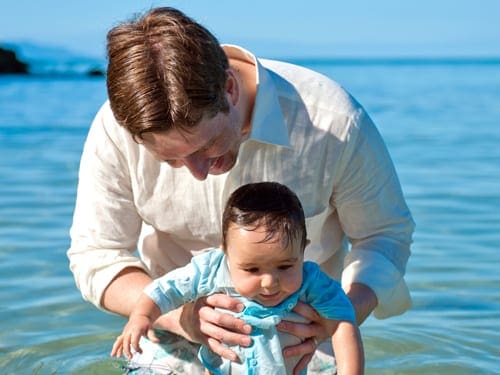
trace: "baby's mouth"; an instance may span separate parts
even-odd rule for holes
[[[271,294],[261,294],[261,297],[265,299],[272,299],[277,297],[277,295],[278,297],[280,293],[278,290],[278,292]]]

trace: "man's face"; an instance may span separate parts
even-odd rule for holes
[[[237,159],[239,148],[244,139],[242,132],[242,121],[239,114],[234,107],[230,106],[229,113],[220,112],[213,118],[204,118],[192,129],[190,133],[178,130],[172,130],[165,132],[149,132],[144,134],[142,143],[158,160],[167,162],[173,168],[187,167],[193,176],[199,180],[205,180],[208,174],[216,175],[225,173],[233,167]]]

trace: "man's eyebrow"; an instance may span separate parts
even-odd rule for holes
[[[210,148],[216,141],[219,136],[219,134],[216,134],[203,146],[189,155],[187,156],[191,156],[197,153],[203,152]]]
[[[175,158],[167,158],[161,160],[165,161],[182,159],[193,156],[194,155],[198,153],[203,152],[212,146],[216,141],[219,135],[216,135],[210,139],[206,144],[197,150],[196,150],[190,154],[188,154],[188,155]]]

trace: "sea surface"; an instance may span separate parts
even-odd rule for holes
[[[407,277],[415,306],[404,315],[385,320],[368,319],[362,327],[367,360],[367,374],[500,374],[500,60],[324,60],[304,60],[299,62],[331,77],[348,89],[369,112],[384,137],[398,171],[404,192],[417,224]],[[82,300],[68,268],[66,253],[74,203],[80,153],[92,118],[106,97],[104,77],[38,75],[27,77],[0,76],[0,374],[120,374],[121,361],[108,357],[112,342],[124,323],[123,319],[100,311]]]

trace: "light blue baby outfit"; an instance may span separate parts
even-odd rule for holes
[[[187,302],[193,301],[200,297],[218,293],[225,293],[241,300],[245,306],[244,310],[236,315],[252,326],[252,345],[248,347],[231,347],[239,354],[241,363],[230,362],[216,355],[203,345],[199,352],[199,358],[207,369],[214,374],[284,375],[291,372],[290,364],[286,364],[282,355],[282,346],[275,326],[284,318],[291,314],[291,311],[299,300],[311,305],[323,318],[355,322],[355,314],[350,301],[341,288],[340,284],[325,274],[316,263],[305,261],[303,268],[303,283],[299,290],[277,306],[267,307],[238,295],[232,285],[225,254],[219,249],[214,249],[194,257],[189,264],[181,268],[176,269],[157,279],[145,289],[145,293],[150,296],[164,313],[175,309]]]

